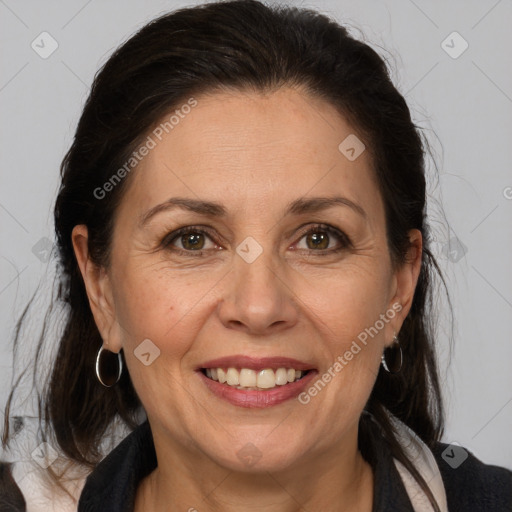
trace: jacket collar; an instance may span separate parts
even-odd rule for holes
[[[87,478],[79,500],[77,512],[133,512],[136,492],[139,483],[157,467],[156,454],[148,419],[132,432],[111,452],[105,457]]]

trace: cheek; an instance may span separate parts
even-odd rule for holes
[[[170,270],[160,270],[149,268],[132,268],[126,267],[122,278],[118,279],[115,298],[117,319],[123,330],[123,342],[133,348],[143,340],[149,338],[165,353],[173,352],[178,355],[186,350],[194,335],[194,326],[198,326],[197,322],[191,322],[191,318],[195,309],[200,310],[202,297],[208,288],[207,283],[203,286],[184,276],[180,277]]]
[[[169,396],[168,390],[181,388],[183,359],[191,349],[201,327],[200,315],[204,308],[201,299],[211,286],[205,288],[187,278],[180,278],[171,272],[152,268],[130,268],[126,265],[122,278],[117,281],[115,300],[117,321],[121,328],[122,344],[128,370],[137,393],[141,398],[147,410],[156,411],[162,406],[162,396]],[[180,399],[166,400],[166,408],[176,412]]]
[[[329,281],[329,286],[300,291],[305,306],[304,311],[314,325],[315,329],[323,339],[323,343],[318,346],[317,353],[322,352],[322,360],[325,365],[320,371],[318,377],[305,392],[302,403],[310,400],[318,420],[331,424],[334,437],[347,429],[346,422],[359,417],[360,413],[368,399],[378,374],[383,340],[386,332],[385,325],[380,319],[382,314],[386,313],[388,292],[386,279],[381,274],[354,268],[349,271],[339,273]]]
[[[325,389],[319,382],[315,387],[322,390],[320,399],[325,407],[325,411],[333,411],[341,408],[346,412],[334,421],[339,423],[340,429],[347,417],[357,416],[366,403],[378,373],[383,342],[387,332],[386,325],[380,318],[386,312],[389,291],[386,270],[373,263],[367,267],[361,265],[348,267],[338,272],[333,272],[329,281],[324,283],[321,279],[315,282],[320,286],[299,288],[297,292],[307,307],[303,309],[324,342],[318,346],[318,353],[322,352],[322,359],[325,365],[317,378],[326,380]],[[317,389],[311,389],[313,394],[318,393]]]
[[[331,328],[331,334],[337,339],[346,340],[348,336],[357,336],[358,333],[374,324],[387,307],[389,291],[388,279],[386,271],[378,266],[365,267],[361,265],[346,266],[342,269],[313,278],[309,276],[296,286],[295,293],[307,307],[304,311],[311,310],[320,322]]]

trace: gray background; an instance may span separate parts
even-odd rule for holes
[[[439,344],[442,382],[447,404],[447,430],[443,441],[460,443],[486,462],[512,468],[512,342],[512,274],[510,267],[512,248],[512,142],[512,74],[510,65],[512,6],[508,1],[347,1],[310,0],[294,4],[316,8],[355,28],[349,30],[358,37],[360,28],[367,42],[389,61],[394,82],[407,99],[416,124],[422,127],[431,144],[440,175],[437,185],[432,179],[429,191],[436,241],[433,248],[446,275],[454,306],[456,325],[454,351],[449,359],[447,314],[441,314]],[[16,319],[40,282],[43,292],[24,338],[29,348],[36,343],[55,262],[47,253],[53,239],[52,206],[57,192],[60,162],[71,142],[78,117],[95,72],[121,42],[156,15],[173,8],[202,2],[154,1],[26,1],[0,0],[1,73],[0,78],[1,145],[0,158],[1,185],[0,194],[0,400],[3,408],[12,377],[12,335]],[[49,37],[39,35],[46,30],[59,46],[46,60],[32,49],[31,43],[50,49]],[[450,228],[442,224],[434,201],[442,200]],[[463,47],[463,40],[449,35],[456,30],[469,45],[465,53],[453,58]],[[23,414],[32,414],[30,400],[17,406]],[[28,347],[19,354],[28,361]]]

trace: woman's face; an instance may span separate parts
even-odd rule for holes
[[[288,87],[270,94],[226,92],[196,97],[197,104],[166,130],[150,134],[155,144],[136,169],[116,215],[110,268],[87,286],[95,318],[106,345],[115,352],[123,349],[131,378],[150,420],[156,441],[172,445],[193,457],[205,458],[233,470],[279,470],[307,461],[356,439],[358,419],[375,382],[383,349],[391,343],[409,309],[419,269],[422,238],[415,233],[416,257],[398,271],[392,269],[386,238],[383,200],[372,177],[369,148],[360,152],[354,129],[328,104]],[[227,368],[230,385],[208,378],[203,370]],[[301,381],[283,384],[296,373],[292,370],[310,370]],[[237,389],[236,378],[241,378],[245,389]],[[188,234],[177,234],[180,228],[189,228]]]

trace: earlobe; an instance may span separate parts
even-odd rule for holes
[[[89,254],[88,245],[88,230],[86,225],[78,225],[73,228],[71,236],[76,259],[84,282],[91,310],[96,324],[104,342],[104,346],[110,350],[117,352],[121,349],[119,340],[113,340],[111,334],[112,330],[115,329],[115,311],[110,280],[105,269],[99,266],[92,261]]]

